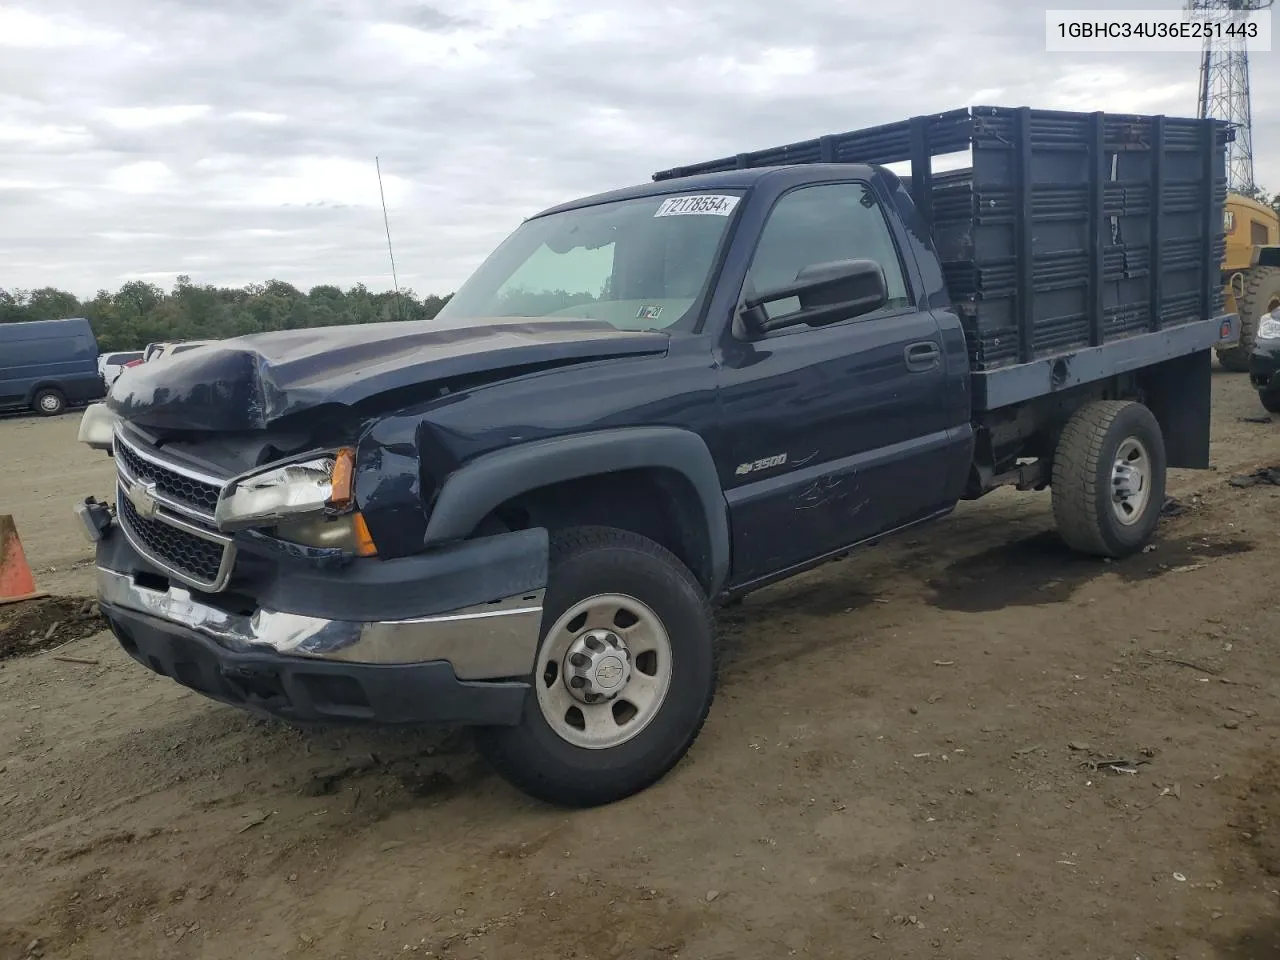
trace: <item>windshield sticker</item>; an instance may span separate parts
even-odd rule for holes
[[[735,196],[713,195],[685,195],[666,199],[660,206],[653,217],[659,217],[689,215],[706,215],[729,216],[735,208],[739,198]]]
[[[640,307],[636,315],[637,319],[654,321],[660,317],[663,309],[661,305],[645,305]]]

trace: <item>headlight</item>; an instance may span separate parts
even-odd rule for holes
[[[1256,333],[1256,339],[1280,339],[1280,319],[1276,319],[1273,314],[1262,317]]]
[[[78,441],[94,449],[110,452],[113,448],[115,427],[120,418],[103,403],[97,402],[89,405],[83,414],[78,433]]]
[[[297,517],[334,511],[341,512],[349,509],[353,501],[354,450],[344,448],[331,454],[279,466],[235,481],[221,494],[215,512],[215,522],[219,528],[228,531],[258,526],[270,526]]]

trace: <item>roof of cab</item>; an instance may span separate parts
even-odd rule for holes
[[[533,219],[555,213],[605,203],[643,197],[658,196],[704,190],[746,190],[769,177],[792,177],[798,181],[823,178],[836,170],[843,174],[855,177],[867,177],[872,168],[866,165],[849,163],[831,163],[827,164],[795,164],[738,169],[646,182],[565,202],[545,209],[529,218]]]

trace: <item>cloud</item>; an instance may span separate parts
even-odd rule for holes
[[[1196,54],[1046,54],[1043,8],[1012,0],[915,0],[906,4],[833,4],[826,0],[646,0],[7,0],[0,19],[0,287],[57,285],[84,295],[138,276],[166,282],[184,271],[198,282],[236,284],[278,277],[302,287],[329,282],[391,287],[374,159],[380,158],[400,279],[420,293],[451,291],[522,218],[565,199],[647,179],[657,169],[975,103],[1194,114],[1199,62]],[[1280,191],[1280,107],[1264,95],[1280,78],[1274,57],[1251,60],[1258,181]],[[1169,7],[1157,0],[1128,0],[1124,6]]]
[[[240,121],[258,124],[277,124],[285,122],[288,118],[284,113],[253,110],[242,110],[229,112],[226,116],[228,122]]]
[[[178,125],[207,115],[211,108],[206,104],[187,104],[189,105],[114,107],[105,108],[100,112],[104,119],[112,125],[125,130],[135,130]]]
[[[163,161],[147,160],[124,164],[108,172],[104,184],[108,190],[129,194],[150,194],[170,192],[178,186],[178,180],[175,174]]]
[[[262,173],[239,198],[240,203],[265,208],[293,205],[313,206],[370,207],[380,203],[375,168],[367,162],[332,156],[291,158],[282,162],[268,164]],[[383,185],[390,205],[410,196],[411,185],[403,176],[383,176]],[[238,178],[248,171],[238,171],[231,175]]]
[[[59,126],[53,123],[39,124],[25,124],[17,119],[6,120],[0,117],[0,145],[15,149],[21,148],[56,149],[62,150],[86,146],[91,143],[91,138],[87,130],[83,128]]]
[[[6,6],[0,8],[0,47],[13,47],[25,49],[53,50],[93,46],[104,47],[122,38],[120,34],[80,19],[45,15],[35,11]]]

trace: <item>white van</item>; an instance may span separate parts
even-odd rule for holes
[[[122,351],[102,354],[98,357],[98,370],[103,379],[105,386],[109,389],[124,370],[126,365],[133,361],[141,361],[143,357],[143,351]]]

